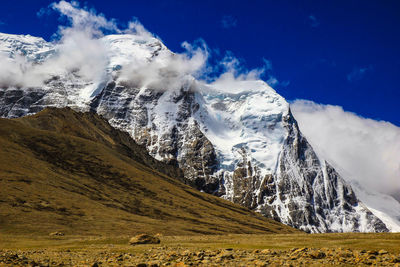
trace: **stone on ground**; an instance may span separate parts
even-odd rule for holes
[[[160,239],[157,237],[151,235],[145,234],[139,234],[139,235],[132,237],[129,242],[131,245],[144,244],[158,244],[160,243]]]

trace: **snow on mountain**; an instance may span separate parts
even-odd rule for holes
[[[400,232],[400,203],[395,199],[391,196],[376,192],[372,192],[357,182],[351,181],[352,186],[357,195],[374,215],[381,219],[387,227],[391,232]]]
[[[201,123],[201,130],[211,142],[214,146],[221,164],[225,170],[234,171],[238,163],[242,157],[242,152],[244,148],[251,153],[251,158],[254,164],[263,167],[260,174],[265,175],[268,173],[275,172],[278,166],[279,155],[284,141],[285,131],[281,120],[282,116],[287,115],[289,108],[288,103],[263,81],[239,81],[236,88],[230,88],[231,92],[227,91],[217,85],[213,85],[199,91],[206,93],[197,94],[197,102],[200,103],[200,110],[193,116],[197,121]]]
[[[29,61],[41,61],[49,55],[53,49],[53,45],[45,41],[43,38],[35,37],[28,35],[14,35],[10,34],[0,33],[0,54],[2,54],[14,58],[18,55],[22,55],[26,57]]]
[[[81,78],[78,70],[62,72],[44,81],[43,86],[23,87],[9,85],[0,87],[0,115],[4,117],[18,117],[34,113],[48,106],[62,107],[67,106],[86,111],[92,110],[106,117],[113,126],[126,131],[139,143],[145,145],[152,156],[178,166],[183,170],[186,179],[199,189],[219,196],[252,209],[289,225],[311,232],[344,232],[348,231],[381,232],[391,229],[390,222],[385,218],[381,220],[379,212],[372,213],[358,198],[348,183],[323,159],[316,154],[306,139],[301,133],[286,101],[263,81],[239,79],[232,83],[222,80],[208,83],[194,79],[190,73],[201,64],[202,57],[194,57],[189,60],[182,60],[182,56],[172,53],[157,38],[128,35],[107,35],[100,40],[107,54],[107,61],[100,79],[93,81]],[[53,45],[35,37],[0,35],[0,50],[11,57],[22,45],[25,56],[42,64],[57,55],[57,49],[53,49]]]
[[[377,216],[382,219],[391,231],[399,232],[400,228],[400,201],[394,197],[399,190],[397,182],[399,175],[400,135],[400,128],[387,122],[368,119],[360,117],[355,114],[344,111],[341,107],[314,103],[309,101],[297,100],[291,106],[302,131],[308,138],[313,148],[317,150],[319,157],[327,159],[334,167],[351,185],[359,199]]]

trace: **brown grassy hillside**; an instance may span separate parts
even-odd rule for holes
[[[50,232],[61,231],[67,234],[100,235],[130,235],[143,232],[172,235],[201,233],[208,234],[235,233],[288,233],[298,231],[271,220],[264,218],[244,208],[221,199],[195,190],[179,181],[182,176],[180,170],[171,165],[161,163],[148,156],[144,148],[133,142],[126,133],[113,129],[107,122],[97,115],[89,113],[79,113],[69,109],[52,109],[43,111],[33,116],[17,119],[0,119],[0,233],[7,234],[46,235]],[[167,174],[176,178],[171,178]]]

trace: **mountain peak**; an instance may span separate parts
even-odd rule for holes
[[[106,67],[99,72],[86,68],[90,75],[86,76],[74,69],[54,77],[41,86],[33,88],[4,87],[0,89],[0,115],[4,117],[18,117],[35,113],[49,106],[60,107],[68,106],[81,111],[92,110],[106,118],[111,125],[128,133],[137,142],[146,148],[150,155],[157,159],[180,167],[186,180],[201,190],[224,198],[287,224],[309,232],[387,231],[385,224],[370,212],[356,196],[351,187],[333,168],[317,155],[299,129],[286,101],[263,81],[259,81],[228,72],[210,84],[194,80],[190,73],[202,64],[201,55],[189,61],[171,52],[158,40],[152,37],[144,42],[137,41],[135,35],[113,35],[102,37],[101,42],[107,48]]]

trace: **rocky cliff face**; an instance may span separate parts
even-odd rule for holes
[[[287,224],[309,232],[340,232],[347,231],[380,232],[387,231],[385,224],[370,212],[357,197],[351,188],[330,165],[318,156],[301,133],[286,101],[263,81],[239,81],[233,89],[217,83],[207,84],[195,80],[189,76],[182,77],[178,87],[163,90],[141,85],[121,78],[121,73],[130,61],[152,61],[156,57],[168,56],[173,54],[155,38],[139,42],[132,35],[114,35],[103,37],[103,42],[110,48],[109,63],[104,80],[97,83],[84,81],[74,72],[51,77],[43,86],[31,88],[8,86],[0,87],[0,115],[4,117],[18,117],[37,112],[47,106],[63,107],[68,106],[85,111],[91,110],[107,118],[114,127],[126,131],[140,144],[144,145],[153,157],[178,166],[183,170],[185,178],[199,189],[240,204]],[[47,58],[37,56],[32,51],[27,53],[39,63]],[[13,46],[3,49],[3,53],[11,53]]]

